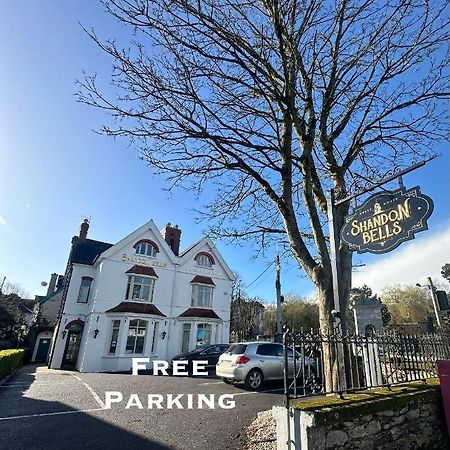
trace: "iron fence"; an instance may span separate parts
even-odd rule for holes
[[[389,386],[411,381],[424,380],[437,376],[436,361],[440,359],[450,359],[450,336],[438,334],[429,334],[419,335],[388,333],[365,336],[360,335],[342,336],[338,334],[296,333],[287,330],[283,336],[284,351],[285,393],[287,400],[300,397],[335,393],[340,394],[374,387]],[[292,356],[295,348],[296,358]]]

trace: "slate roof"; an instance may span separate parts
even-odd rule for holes
[[[161,312],[155,305],[147,303],[127,302],[121,302],[120,304],[106,311],[106,313],[122,312],[125,313],[136,313],[141,314],[158,315],[163,317],[167,316]]]
[[[209,277],[197,275],[191,281],[191,283],[198,283],[211,285],[215,286],[215,284],[211,278]]]
[[[188,308],[187,310],[182,313],[179,317],[186,317],[203,318],[220,319],[220,318],[212,309],[196,308]]]
[[[71,262],[74,263],[89,265],[93,265],[98,256],[102,253],[114,245],[112,244],[103,242],[90,239],[80,239],[75,237],[73,241],[73,248],[71,256]]]

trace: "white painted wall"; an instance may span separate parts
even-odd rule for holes
[[[228,343],[232,276],[225,264],[221,264],[222,259],[209,239],[202,240],[186,254],[181,257],[176,257],[162,238],[158,231],[151,227],[138,235],[134,234],[105,252],[93,266],[74,264],[63,315],[56,342],[52,364],[53,368],[60,368],[66,341],[62,337],[66,324],[75,319],[84,320],[85,324],[76,368],[83,372],[114,371],[125,371],[130,369],[132,356],[141,356],[124,354],[130,319],[138,318],[148,321],[146,340],[144,355],[152,358],[169,360],[181,351],[183,321],[177,317],[191,306],[192,290],[191,280],[197,275],[207,276],[213,279],[215,285],[213,297],[212,308],[221,320],[188,318],[191,325],[190,348],[195,348],[196,327],[198,323],[212,323],[211,343]],[[125,300],[128,277],[127,271],[135,264],[140,265],[153,266],[158,278],[155,285],[153,303],[166,317],[142,315],[127,313],[105,313]],[[140,239],[149,239],[156,242],[160,250],[155,258],[136,255],[133,246]],[[88,304],[77,303],[82,276],[89,276],[93,278]],[[210,269],[197,267],[194,256],[201,251],[209,252],[214,257],[216,264]],[[121,320],[117,351],[115,355],[109,355],[109,347],[113,320]],[[150,350],[154,321],[159,321],[157,340],[157,351],[151,355]],[[94,338],[94,329],[99,329],[98,337]],[[165,339],[161,338],[163,332],[167,333]]]

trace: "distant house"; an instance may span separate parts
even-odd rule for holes
[[[80,234],[72,239],[72,245],[66,272],[60,313],[52,345],[49,367],[73,369],[83,372],[122,371],[130,370],[133,356],[147,356],[151,359],[169,360],[177,354],[205,344],[228,343],[229,339],[231,288],[234,276],[211,240],[207,236],[180,253],[181,231],[177,226],[166,225],[160,232],[151,220],[114,245],[87,238],[89,224],[86,220],[80,227]]]
[[[32,329],[28,337],[29,345],[33,345],[33,350],[31,356],[31,361],[36,362],[42,362],[47,361],[54,329],[56,325],[58,316],[61,306],[64,287],[64,276],[53,273],[48,284],[47,292],[45,296],[36,296],[32,320]]]

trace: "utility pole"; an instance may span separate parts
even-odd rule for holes
[[[441,323],[439,314],[439,310],[438,301],[436,293],[436,289],[433,284],[431,277],[427,277],[427,282],[431,292],[431,295],[434,309],[438,328],[441,328]]]
[[[241,297],[240,286],[238,286],[237,300],[238,304],[238,334],[237,332],[238,338],[238,342],[241,342],[243,338],[242,335],[242,325],[241,306]]]
[[[280,272],[281,268],[279,255],[278,252],[275,260],[276,274],[276,279],[275,283],[277,303],[276,316],[276,338],[277,342],[281,342],[282,330],[282,324],[281,293]]]

